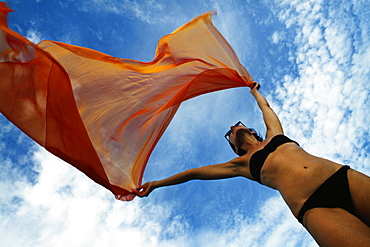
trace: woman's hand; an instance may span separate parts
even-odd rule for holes
[[[134,192],[137,196],[142,197],[146,197],[156,188],[155,183],[156,182],[146,182],[146,183],[139,187],[134,190]]]
[[[256,82],[253,82],[253,86],[251,87],[250,92],[252,95],[259,90],[260,86],[260,84]]]

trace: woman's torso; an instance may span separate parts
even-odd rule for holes
[[[264,163],[261,170],[260,177],[263,184],[271,188],[278,190],[294,215],[297,216],[304,202],[315,192],[317,188],[342,166],[338,164],[325,159],[319,158],[309,154],[293,142],[288,142],[277,147],[277,149],[269,154]],[[249,162],[252,155],[259,150],[260,150],[272,139],[270,139],[263,142],[261,146],[249,152],[244,157],[246,165],[246,170],[244,176],[251,179],[254,179],[250,174]]]

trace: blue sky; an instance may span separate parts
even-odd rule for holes
[[[118,57],[147,61],[153,60],[158,39],[206,11],[217,10],[217,16],[213,16],[213,22],[229,42],[252,77],[262,85],[261,90],[282,121],[286,135],[299,142],[304,149],[311,153],[352,167],[370,175],[369,137],[370,107],[370,6],[364,1],[300,1],[296,0],[246,1],[233,0],[193,1],[67,0],[63,1],[29,0],[6,1],[15,12],[9,14],[9,27],[36,43],[42,40],[54,40],[91,48]],[[213,181],[194,181],[181,185],[156,190],[147,198],[137,198],[130,202],[117,201],[112,194],[69,165],[45,151],[0,115],[0,246],[218,246],[317,246],[313,240],[291,214],[278,192],[242,178]],[[144,181],[157,180],[189,168],[224,162],[235,157],[223,136],[229,126],[240,120],[264,133],[262,118],[247,88],[239,88],[204,95],[188,101],[181,106],[153,153],[144,175]]]

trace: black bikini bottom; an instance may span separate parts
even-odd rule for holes
[[[323,183],[307,200],[302,207],[299,213],[298,217],[298,221],[303,225],[303,218],[305,213],[309,210],[315,208],[340,208],[344,209],[355,216],[355,211],[350,192],[349,187],[348,181],[347,172],[350,168],[349,166],[343,166]]]

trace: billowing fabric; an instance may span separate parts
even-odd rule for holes
[[[8,10],[3,2],[0,11],[1,16],[0,21],[0,112],[24,132],[49,151],[74,166],[95,181],[113,192],[118,200],[131,200],[136,196],[131,192],[141,184],[143,173],[150,155],[181,103],[186,100],[202,94],[234,87],[251,86],[253,80],[239,61],[231,47],[213,25],[211,21],[211,12],[200,16],[163,38],[159,42],[154,60],[148,63],[112,57],[90,49],[52,41],[42,41],[37,46],[7,27],[6,17]]]

